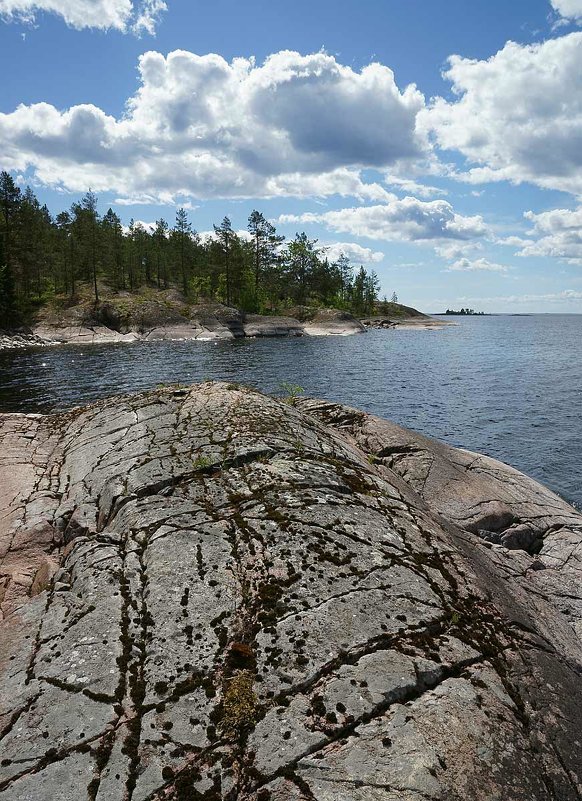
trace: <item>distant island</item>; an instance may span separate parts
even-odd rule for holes
[[[485,313],[482,311],[477,312],[473,309],[467,308],[462,308],[459,310],[447,309],[444,315],[451,315],[474,316],[485,316]]]

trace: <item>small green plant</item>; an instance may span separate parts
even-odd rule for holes
[[[293,444],[294,449],[302,456],[305,452],[305,446],[302,440],[298,439],[295,439],[292,444]]]
[[[256,719],[257,698],[253,690],[254,677],[250,670],[243,670],[236,673],[232,678],[226,679],[223,692],[221,728],[225,735],[230,736],[239,735],[246,730],[250,729],[255,725]]]
[[[280,387],[284,394],[282,399],[287,403],[294,406],[299,396],[304,393],[304,388],[299,385],[294,384],[287,382],[281,382]]]
[[[193,460],[194,468],[197,470],[205,470],[211,467],[213,463],[211,459],[205,456],[199,455]]]

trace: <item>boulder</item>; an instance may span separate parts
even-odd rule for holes
[[[67,344],[77,344],[81,345],[92,344],[108,344],[137,341],[140,337],[136,332],[123,333],[102,325],[81,325],[76,327],[70,326],[60,328],[49,326],[39,326],[34,329],[34,333],[38,341],[44,345]]]
[[[305,331],[303,324],[293,317],[253,315],[245,315],[243,328],[245,337],[257,337],[300,336],[304,335]]]
[[[191,307],[190,319],[204,329],[208,335],[213,335],[217,338],[240,338],[245,336],[243,325],[244,315],[238,309],[215,302],[208,302]]]
[[[582,516],[544,487],[494,460],[451,448],[352,409],[314,400],[279,401],[235,385],[208,383],[110,399],[57,416],[0,416],[0,543],[3,621],[0,630],[0,801],[42,800],[150,801],[194,799],[256,801],[579,801],[582,793],[581,596]],[[484,539],[484,531],[502,539],[512,534],[512,548]]]
[[[365,329],[361,322],[357,320],[350,314],[344,311],[333,309],[320,309],[309,321],[304,324],[305,335],[314,336],[341,335],[349,335],[357,333],[363,333]]]

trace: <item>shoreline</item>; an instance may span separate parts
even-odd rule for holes
[[[253,315],[239,315],[227,318],[213,314],[211,319],[207,316],[185,322],[168,322],[143,330],[120,331],[102,324],[68,325],[59,326],[47,325],[38,325],[32,328],[0,331],[0,352],[38,347],[53,347],[59,345],[86,345],[129,344],[137,342],[172,341],[178,342],[191,341],[226,341],[248,338],[272,338],[346,336],[365,333],[375,329],[438,330],[456,324],[424,317],[390,320],[386,318],[368,318],[357,320],[347,313],[335,310],[322,310],[321,314],[303,322],[292,317]]]

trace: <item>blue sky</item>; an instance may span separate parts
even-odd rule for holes
[[[378,272],[385,294],[396,291],[402,301],[428,311],[464,305],[492,312],[582,312],[582,0],[365,0],[297,0],[293,3],[217,0],[0,0],[0,68],[5,79],[0,86],[0,168],[10,170],[21,184],[29,183],[55,214],[92,187],[104,212],[111,204],[123,218],[151,222],[162,215],[172,223],[176,206],[187,205],[194,227],[204,232],[228,213],[235,228],[243,229],[251,209],[260,208],[287,237],[302,229],[336,255],[341,251]]]

